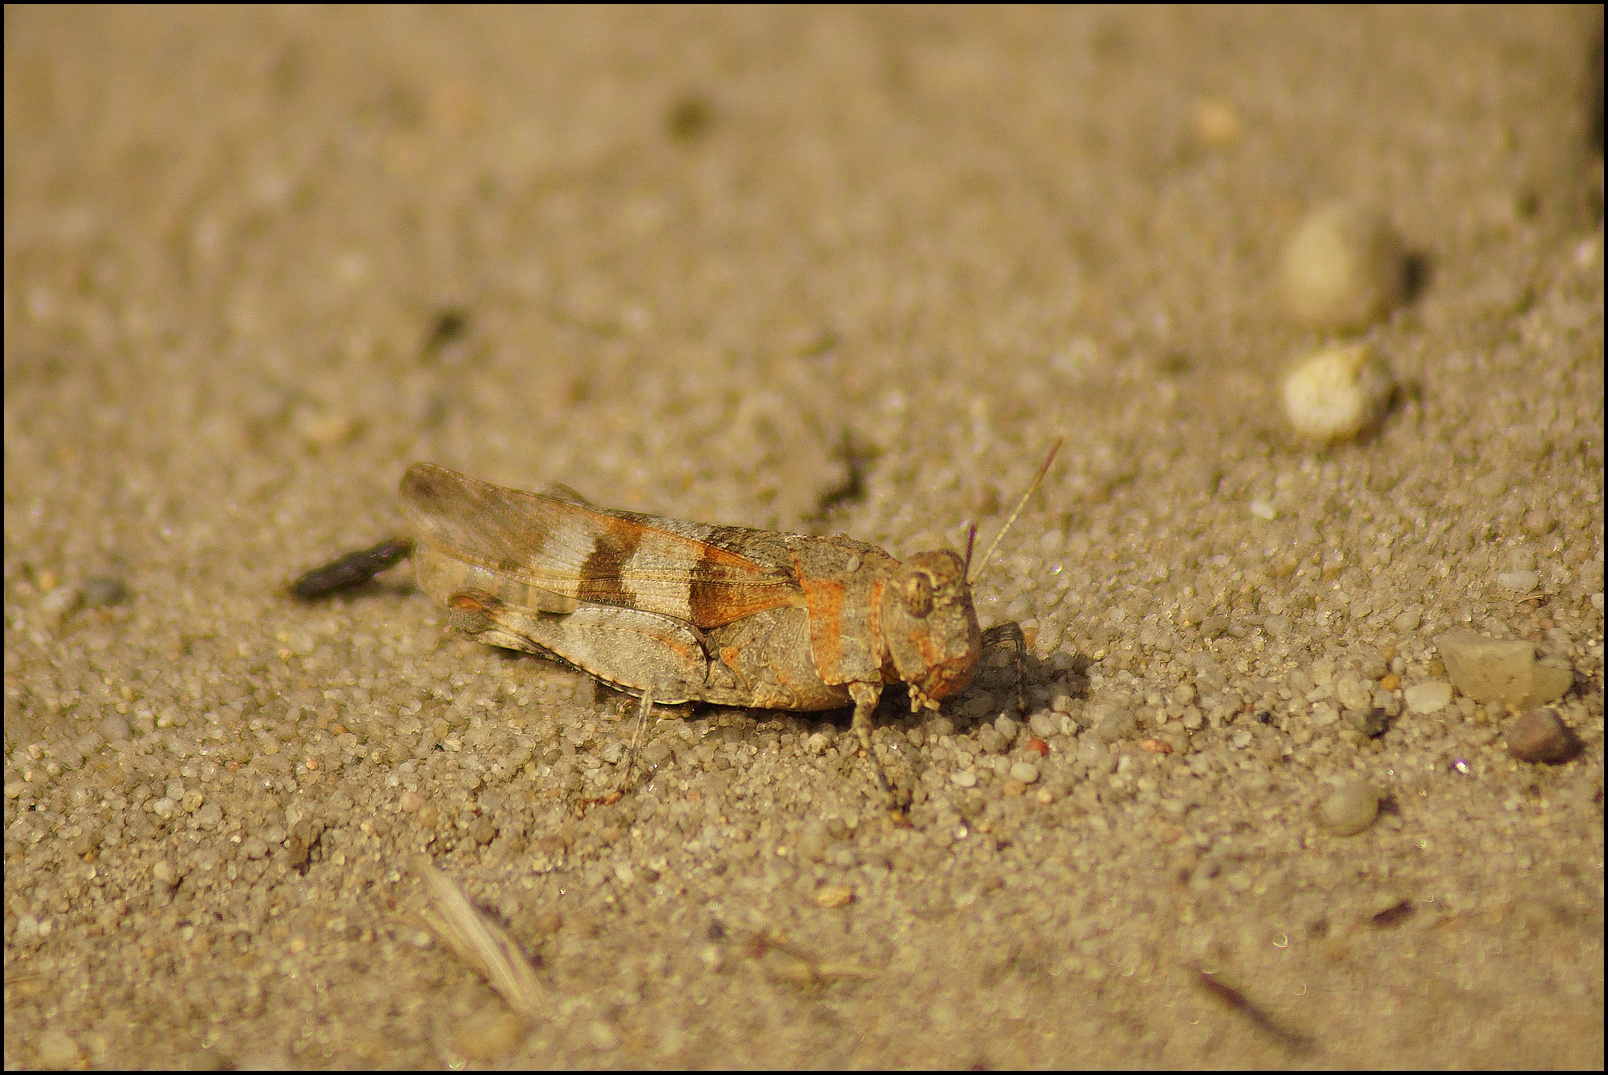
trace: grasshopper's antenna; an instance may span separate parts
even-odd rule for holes
[[[968,538],[965,559],[965,566],[963,574],[967,577],[969,585],[970,573],[970,567],[977,529],[976,523],[973,522],[968,525]]]
[[[996,536],[974,572],[970,566],[971,540],[968,541],[966,580],[968,585],[973,584],[986,568],[1004,535],[1014,523],[1046,475],[1064,441],[1064,436],[1055,442],[1031,484],[1024,493],[1001,529]],[[975,526],[971,533],[975,536]]]

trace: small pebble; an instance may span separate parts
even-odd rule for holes
[[[1320,815],[1325,825],[1337,834],[1347,836],[1359,834],[1372,825],[1378,815],[1379,795],[1377,789],[1369,783],[1360,781],[1343,784],[1327,797],[1320,806]]]
[[[1451,684],[1441,681],[1430,681],[1413,685],[1405,689],[1404,699],[1408,709],[1415,713],[1428,714],[1440,711],[1452,702],[1453,690]]]
[[[307,448],[316,450],[336,447],[354,440],[361,431],[361,422],[350,415],[336,413],[322,414],[308,410],[298,411],[293,420],[295,430]]]
[[[1435,641],[1452,684],[1477,702],[1497,701],[1517,709],[1532,709],[1557,700],[1573,685],[1572,670],[1537,663],[1532,643],[1523,640],[1499,641],[1486,638],[1471,631],[1460,629],[1439,635]]]
[[[977,782],[977,778],[974,771],[967,769],[955,770],[951,775],[951,781],[958,786],[964,788],[970,788],[976,786]]]
[[[1539,574],[1533,570],[1521,570],[1502,573],[1497,576],[1497,583],[1503,589],[1515,595],[1523,595],[1535,589],[1539,582]]]
[[[1215,149],[1229,148],[1240,140],[1244,132],[1244,125],[1232,104],[1218,99],[1206,99],[1196,103],[1192,123],[1196,137],[1204,144]]]
[[[994,698],[986,693],[975,693],[965,699],[960,706],[960,712],[963,717],[969,720],[979,720],[995,710],[997,704]]]
[[[1556,524],[1555,518],[1549,513],[1542,509],[1532,509],[1523,516],[1522,525],[1525,531],[1535,537],[1542,537],[1551,532]]]
[[[458,1051],[470,1061],[493,1062],[508,1056],[520,1045],[525,1035],[525,1022],[520,1016],[502,1006],[500,1002],[494,1002],[464,1021],[455,1033],[453,1039]]]
[[[601,1052],[611,1051],[619,1046],[619,1034],[606,1020],[598,1019],[592,1022],[589,1029],[589,1034],[593,1047]]]
[[[127,720],[121,715],[114,712],[103,718],[99,726],[99,730],[106,740],[113,743],[130,741],[131,731]]]
[[[1122,707],[1108,705],[1097,708],[1094,714],[1094,733],[1104,743],[1112,743],[1131,737],[1135,732],[1137,725],[1136,717],[1132,712]]]
[[[411,813],[418,812],[427,804],[425,798],[412,790],[405,790],[400,797],[399,806],[402,811]]]
[[[1371,702],[1371,693],[1367,684],[1355,675],[1347,674],[1341,676],[1335,683],[1336,696],[1345,709],[1365,709]]]
[[[1061,732],[1062,724],[1059,714],[1041,710],[1033,714],[1029,720],[1029,727],[1033,735],[1039,739],[1046,740],[1052,736]]]
[[[1372,708],[1348,710],[1343,718],[1347,728],[1369,739],[1377,739],[1389,730],[1390,719],[1385,709],[1377,706]]]
[[[127,601],[129,596],[127,589],[121,580],[110,576],[93,576],[86,581],[83,591],[83,604],[90,609],[121,604]]]
[[[1393,383],[1388,369],[1370,344],[1362,343],[1325,349],[1304,360],[1286,377],[1283,387],[1283,399],[1287,417],[1297,433],[1314,441],[1327,442],[1354,437],[1374,427],[1385,413],[1393,391]]]
[[[998,754],[1004,751],[1008,745],[992,725],[984,725],[976,734],[977,742],[982,751],[988,754]]]
[[[1009,772],[1010,778],[1024,785],[1031,785],[1039,779],[1039,770],[1034,764],[1024,761],[1019,761],[1011,765]]]
[[[828,885],[816,891],[814,898],[818,906],[825,908],[841,907],[853,901],[854,895],[852,889],[845,886],[835,885]]]
[[[1514,719],[1506,730],[1508,749],[1512,755],[1526,762],[1543,763],[1560,763],[1573,758],[1582,749],[1582,743],[1552,710],[1533,709]]]
[[[74,1038],[60,1030],[55,1028],[44,1031],[39,1040],[37,1057],[41,1068],[63,1068],[76,1065],[80,1059],[79,1045]]]
[[[46,615],[54,617],[64,616],[71,612],[79,603],[81,595],[77,589],[69,585],[61,585],[44,594],[39,603],[40,611]]]
[[[1342,202],[1319,207],[1302,220],[1287,243],[1280,268],[1280,282],[1286,309],[1295,323],[1323,332],[1342,333],[1361,329],[1384,317],[1406,297],[1408,254],[1396,229],[1382,212],[1371,206]]]

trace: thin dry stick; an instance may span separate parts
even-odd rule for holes
[[[413,868],[426,881],[431,903],[420,913],[425,921],[457,955],[483,976],[517,1014],[536,1015],[542,1008],[543,990],[528,959],[512,936],[475,907],[451,879],[420,855]]]

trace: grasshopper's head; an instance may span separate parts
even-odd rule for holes
[[[883,593],[881,613],[883,635],[899,679],[909,685],[912,708],[936,709],[939,700],[966,687],[981,654],[981,633],[973,605],[964,562],[956,553],[944,550],[917,554],[904,564]]]

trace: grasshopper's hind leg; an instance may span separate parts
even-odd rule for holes
[[[632,789],[631,781],[639,749],[653,706],[652,690],[645,690],[642,695],[639,707],[639,719],[629,748],[627,764],[619,789],[621,795],[629,794]]]

